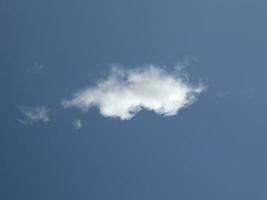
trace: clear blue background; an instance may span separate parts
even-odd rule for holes
[[[267,156],[266,95],[267,51],[266,0],[164,0],[75,0],[0,0],[0,68],[1,109],[0,118],[1,123],[0,144],[0,200],[74,200],[175,200],[267,200]],[[209,88],[194,105],[179,112],[177,116],[163,118],[151,112],[143,111],[130,121],[122,121],[104,118],[94,109],[85,114],[75,110],[64,110],[60,104],[61,100],[68,97],[78,89],[93,84],[97,78],[105,75],[111,63],[119,63],[129,67],[150,63],[172,66],[177,62],[189,57],[194,58],[187,70],[195,81],[201,78],[208,82]],[[45,105],[51,108],[51,122],[24,126],[16,121],[21,117],[18,106],[31,106]],[[76,131],[72,125],[72,119],[81,116],[85,127]],[[40,63],[46,67],[38,73],[32,70],[35,63]]]

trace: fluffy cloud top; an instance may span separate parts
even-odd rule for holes
[[[99,81],[95,86],[86,88],[75,94],[72,99],[63,101],[62,103],[65,108],[76,107],[84,111],[87,111],[94,106],[98,107],[101,114],[106,117],[112,117],[119,118],[122,120],[126,120],[130,119],[138,112],[142,109],[150,110],[164,116],[171,116],[176,114],[182,108],[189,106],[195,101],[198,94],[205,90],[205,87],[201,84],[194,86],[190,84],[186,75],[179,70],[169,73],[165,69],[151,65],[136,69],[123,69],[117,67],[113,68],[109,76],[104,80]]]
[[[36,122],[42,121],[43,122],[49,122],[50,120],[48,115],[49,113],[49,109],[47,107],[43,106],[39,107],[20,107],[20,110],[24,117],[23,119],[19,119],[18,121],[23,124],[32,124]]]

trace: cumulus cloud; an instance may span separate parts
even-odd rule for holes
[[[119,118],[122,120],[129,120],[138,112],[143,109],[145,109],[156,112],[158,114],[165,116],[173,116],[181,109],[191,105],[196,99],[198,95],[205,90],[205,86],[203,84],[193,85],[189,83],[188,75],[180,70],[174,70],[170,72],[154,65],[147,65],[140,68],[132,69],[128,69],[117,67],[113,67],[109,76],[105,79],[98,81],[96,85],[82,90],[78,92],[69,100],[63,100],[62,105],[66,108],[75,107],[87,112],[93,106],[98,107],[101,114],[106,117],[112,117]]]
[[[19,108],[21,112],[24,117],[25,118],[21,119],[17,120],[21,123],[26,125],[35,123],[36,122],[49,122],[50,120],[48,113],[49,115],[49,110],[48,108],[44,106],[39,106],[41,107],[21,107]]]
[[[82,122],[80,119],[75,119],[73,122],[73,126],[77,129],[79,129],[83,127]]]

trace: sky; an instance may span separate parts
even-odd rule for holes
[[[262,0],[194,0],[138,0],[134,1],[124,0],[23,0],[0,0],[0,86],[1,90],[0,107],[0,199],[11,200],[74,200],[176,200],[267,200],[267,139],[266,110],[267,102],[266,79],[267,51],[266,2]]]

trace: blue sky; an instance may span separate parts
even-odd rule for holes
[[[223,1],[213,0],[194,1],[190,0],[143,1],[103,0],[78,1],[62,0],[11,0],[0,0],[0,85],[1,89],[0,174],[0,198],[7,200],[21,199],[56,200],[88,199],[105,200],[160,200],[164,199],[201,200],[248,200],[252,199],[263,200],[267,199],[267,165],[266,86],[267,43],[266,12],[266,2],[259,0],[227,0]]]

